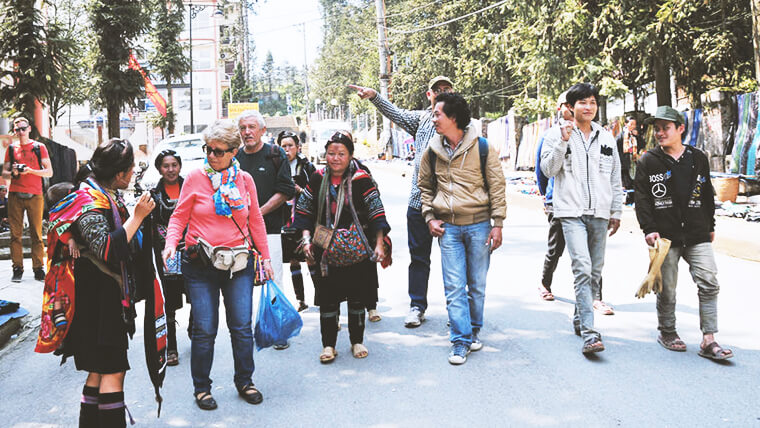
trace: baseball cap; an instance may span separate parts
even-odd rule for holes
[[[644,124],[648,126],[648,125],[652,124],[657,120],[664,120],[671,121],[677,124],[684,124],[684,119],[681,113],[675,109],[669,106],[659,106],[656,111],[655,115],[644,120]]]
[[[567,95],[568,91],[564,91],[564,92],[560,94],[557,100],[557,104],[556,105],[557,109],[561,108],[561,106],[567,103]]]
[[[450,78],[440,75],[433,78],[429,81],[428,87],[432,90],[435,85],[440,82],[445,82],[449,84],[449,85],[453,87],[454,85]]]

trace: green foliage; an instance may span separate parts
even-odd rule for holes
[[[619,98],[632,91],[638,104],[656,75],[665,76],[672,70],[678,85],[686,90],[697,108],[699,94],[717,88],[745,92],[758,86],[753,71],[750,0],[509,0],[502,2],[487,0],[432,1],[428,0],[386,0],[387,32],[393,67],[389,91],[394,102],[406,108],[424,108],[428,104],[425,94],[428,79],[442,73],[455,82],[455,89],[467,98],[475,115],[505,113],[512,107],[527,118],[552,114],[556,97],[574,83],[582,81],[594,83],[606,98]],[[312,97],[349,104],[355,113],[371,108],[370,103],[359,101],[346,86],[349,82],[375,88],[379,85],[375,7],[372,0],[319,0],[324,12],[325,30],[323,46],[311,75]],[[443,25],[439,24],[498,3],[497,7]]]
[[[245,80],[244,71],[242,64],[238,63],[235,69],[235,72],[231,80],[232,98],[233,102],[250,102],[253,97],[253,90],[250,84]],[[229,101],[229,92],[227,98]]]
[[[94,66],[99,101],[106,107],[108,119],[108,138],[119,137],[120,131],[119,113],[125,105],[136,106],[137,98],[142,98],[144,91],[144,82],[140,72],[128,68],[130,51],[136,48],[136,39],[148,29],[149,15],[143,7],[145,2],[137,0],[91,0],[88,9],[91,24],[96,36],[98,53]]]
[[[44,25],[42,17],[33,0],[0,0],[0,76],[3,82],[15,82],[11,85],[0,83],[0,103],[3,107],[24,115],[30,120],[34,121],[35,100],[45,103],[61,95],[62,70],[69,70],[69,58],[74,52],[73,41],[65,36],[65,32],[56,21],[51,21]],[[33,126],[33,137],[37,136],[37,129]]]
[[[190,62],[185,53],[186,44],[181,42],[179,38],[184,26],[185,12],[184,3],[180,0],[150,0],[149,5],[152,24],[150,31],[150,38],[152,49],[148,58],[152,68],[167,83],[167,115],[160,129],[167,127],[169,133],[174,133],[175,117],[173,106],[173,83],[182,81],[184,77],[190,70]]]

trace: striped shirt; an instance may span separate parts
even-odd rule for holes
[[[414,141],[415,155],[411,189],[408,205],[417,210],[421,210],[422,206],[421,199],[421,194],[417,184],[420,161],[424,152],[427,148],[429,142],[431,138],[435,133],[435,127],[432,122],[432,110],[428,108],[424,110],[408,110],[400,109],[378,93],[375,97],[370,100],[383,115],[414,137]]]

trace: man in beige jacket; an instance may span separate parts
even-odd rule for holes
[[[443,278],[449,316],[451,349],[448,360],[452,365],[464,364],[469,352],[480,350],[483,345],[478,335],[482,327],[486,280],[491,252],[499,247],[502,241],[502,225],[506,214],[505,181],[496,149],[489,146],[472,124],[469,107],[463,97],[454,93],[442,93],[437,96],[433,112],[433,121],[437,134],[431,138],[420,162],[418,185],[421,191],[422,212],[431,234],[438,238],[441,251]]]

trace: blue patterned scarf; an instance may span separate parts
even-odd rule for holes
[[[208,164],[208,160],[204,160],[204,170],[211,182],[213,187],[216,191],[213,196],[216,215],[232,217],[232,210],[239,210],[244,208],[244,202],[235,183],[239,170],[239,163],[237,159],[233,158],[230,167],[222,171],[216,171]]]

